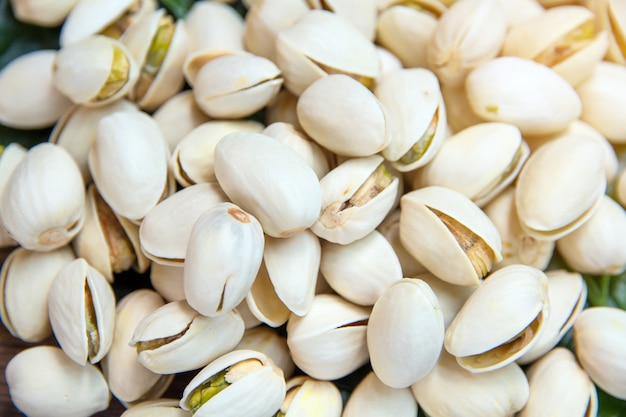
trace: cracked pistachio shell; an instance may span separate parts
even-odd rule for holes
[[[454,357],[443,350],[437,364],[431,373],[410,387],[420,407],[431,417],[456,417],[511,416],[524,407],[529,397],[529,385],[523,370],[514,362],[504,367],[485,373],[473,373],[459,366]]]
[[[538,0],[499,0],[503,8],[505,14],[505,18],[509,27],[535,16],[542,14],[545,10]]]
[[[281,71],[274,63],[266,58],[248,54],[229,54],[212,59],[201,67],[194,81],[193,91],[198,106],[208,115],[213,118],[232,119],[243,118],[249,116],[263,108],[273,99],[280,89],[283,83]]]
[[[432,185],[444,186],[462,193],[481,207],[485,205],[510,184],[514,181],[530,153],[529,147],[522,139],[519,129],[513,125],[506,123],[493,122],[479,124],[466,128],[444,141],[439,150],[430,163],[417,172],[413,184],[413,190]]]
[[[626,311],[613,307],[593,307],[584,309],[574,323],[574,344],[576,356],[579,362],[595,384],[600,388],[612,396],[622,400],[626,400],[626,353],[624,349],[626,342]]]
[[[301,375],[292,378],[286,382],[286,396],[278,412],[280,416],[291,417],[313,417],[317,416],[334,417],[341,417],[343,405],[341,393],[335,384],[329,381],[322,381],[314,379],[310,377]]]
[[[27,249],[44,251],[58,248],[70,242],[80,230],[83,224],[84,212],[84,184],[78,167],[67,151],[59,146],[48,143],[41,143],[29,149],[13,170],[3,191],[0,202],[0,211],[3,224],[10,236]]]
[[[356,386],[349,397],[342,413],[342,417],[375,417],[383,415],[392,415],[398,417],[413,417],[417,415],[418,405],[410,389],[394,389],[387,386],[380,381],[374,372],[369,372]]]
[[[122,98],[131,90],[137,81],[139,74],[139,69],[138,65],[128,50],[121,42],[102,35],[93,35],[63,47],[55,55],[52,66],[52,71],[54,86],[74,103],[92,107],[102,106]]]
[[[249,350],[236,350],[219,357],[202,369],[189,383],[185,388],[180,403],[181,409],[190,410],[197,417],[219,416],[228,417],[244,416],[251,417],[262,417],[272,415],[280,406],[285,397],[286,386],[282,371],[273,363],[271,359],[262,353]],[[201,389],[203,385],[211,382],[217,377],[223,380],[224,387],[208,399],[200,398],[206,396],[196,390]]]
[[[32,343],[41,342],[52,334],[49,322],[48,313],[48,293],[57,272],[76,257],[68,245],[55,250],[46,252],[36,252],[21,248],[14,249],[5,259],[0,270],[0,318],[11,334],[26,342]]]
[[[511,363],[526,353],[538,340],[545,328],[550,312],[547,278],[543,272],[535,268],[523,265],[511,265],[493,273],[471,294],[446,331],[444,345],[447,351],[456,357],[459,365],[472,372],[481,373],[501,368]]]
[[[88,163],[94,181],[103,198],[116,213],[138,223],[167,193],[167,184],[169,151],[157,125],[148,114],[137,111],[131,112],[117,112],[104,117],[98,123],[95,140],[89,152]]]
[[[470,72],[465,83],[469,102],[474,112],[487,121],[506,122],[517,126],[523,134],[535,135],[552,133],[564,129],[581,115],[582,109],[581,99],[571,85],[552,69],[528,59],[516,57],[499,57],[481,64]]]
[[[367,326],[367,344],[373,371],[384,384],[392,388],[406,388],[426,376],[435,366],[443,346],[444,334],[444,319],[436,296],[428,284],[419,279],[405,278],[388,287],[374,305]]]
[[[548,266],[554,252],[555,242],[551,240],[538,240],[527,233],[521,226],[515,205],[515,187],[511,186],[503,191],[484,207],[484,211],[497,228],[502,240],[502,260],[493,266],[495,270],[508,265],[517,264],[523,264],[543,270]]]
[[[404,194],[401,200],[400,229],[400,239],[407,251],[429,270],[432,274],[445,281],[457,285],[478,285],[491,270],[494,264],[502,260],[502,248],[501,239],[495,226],[487,216],[476,204],[459,192],[441,186],[429,186]]]
[[[609,45],[606,57],[606,60],[620,64],[626,64],[626,51],[624,50],[623,41],[626,34],[626,6],[621,0],[585,0],[580,2],[594,13],[596,21],[599,27],[608,31],[609,35]]]
[[[112,288],[108,281],[82,258],[77,258],[60,269],[53,281],[48,294],[48,310],[51,326],[55,337],[63,351],[74,361],[81,365],[85,365],[88,361],[93,364],[99,362],[107,353],[111,346],[114,332],[115,296]]]
[[[195,128],[203,123],[207,122],[211,119],[198,107],[192,90],[186,90],[177,94],[166,101],[152,115],[154,120],[159,127],[163,136],[166,141],[171,152],[173,152],[178,143],[190,132]]]
[[[304,316],[300,317],[292,314],[287,323],[287,341],[294,363],[307,374],[314,378],[322,380],[332,380],[340,378],[356,370],[367,362],[369,358],[366,339],[367,322],[370,312],[369,308],[353,304],[337,295],[321,294],[315,297],[311,310]]]
[[[243,300],[250,289],[261,264],[264,245],[264,235],[260,224],[254,216],[245,212],[234,204],[226,202],[215,205],[203,213],[194,223],[189,237],[184,264],[184,291],[188,304],[202,315],[215,316],[232,310]]]
[[[598,404],[596,389],[586,373],[577,362],[573,353],[563,347],[556,347],[526,370],[530,388],[528,403],[516,416],[523,417],[535,417],[548,415],[556,417],[585,416],[596,416]]]
[[[263,232],[273,237],[288,237],[311,226],[319,216],[321,204],[320,182],[312,168],[294,151],[277,140],[260,133],[236,132],[227,135],[219,141],[215,151],[215,174],[218,182],[230,200],[255,216],[263,226]]]
[[[366,157],[349,159],[339,165],[320,180],[320,184],[322,195],[322,205],[318,220],[312,225],[311,229],[317,236],[334,243],[347,244],[364,237],[378,226],[393,208],[399,188],[399,178],[391,173],[385,166],[383,157],[378,154]]]
[[[328,283],[336,292],[347,300],[356,304],[367,306],[372,306],[387,288],[403,278],[402,269],[396,253],[391,245],[380,232],[374,230],[364,237],[348,244],[344,245],[323,241],[322,245],[320,271]]]
[[[141,320],[137,325],[129,344],[137,349],[139,362],[153,372],[161,374],[171,374],[184,372],[201,368],[220,356],[232,350],[240,340],[244,332],[244,324],[238,312],[233,310],[215,317],[201,316],[183,300],[169,303],[159,308]]]
[[[550,303],[550,315],[546,324],[545,330],[539,339],[529,351],[517,360],[517,363],[524,365],[533,362],[551,350],[562,338],[573,325],[576,319],[584,308],[587,297],[587,288],[585,283],[581,274],[576,272],[568,272],[564,270],[552,270],[545,273],[548,278],[548,295]]]
[[[556,240],[575,230],[588,220],[600,204],[606,188],[606,178],[603,166],[604,154],[600,145],[578,135],[570,135],[552,141],[537,149],[528,159],[518,176],[516,185],[515,204],[522,228],[532,237],[542,240]]]
[[[57,52],[49,49],[24,54],[11,61],[0,72],[0,89],[3,93],[0,97],[0,123],[6,126],[21,129],[36,129],[45,128],[53,125],[71,105],[71,101],[55,88],[52,77],[52,64]]]
[[[93,365],[80,366],[71,360],[56,346],[41,345],[25,349],[12,358],[6,366],[5,373],[10,396],[14,405],[25,414],[32,417],[45,417],[50,415],[51,411],[67,417],[81,417],[88,416],[107,409],[110,401],[110,395],[106,382],[98,368]]]
[[[445,106],[436,76],[427,69],[417,68],[413,69],[402,69],[384,74],[379,78],[374,91],[376,96],[387,110],[391,131],[391,140],[388,146],[382,150],[382,154],[398,170],[404,172],[413,170],[426,164],[432,159],[442,145],[445,134],[446,122],[446,115]]]
[[[77,0],[60,0],[55,1],[45,0],[10,0],[11,6],[16,19],[22,22],[44,27],[55,27],[60,26],[77,2]]]
[[[261,322],[271,327],[279,327],[286,323],[289,318],[290,312],[283,302],[279,298],[273,285],[264,262],[263,261],[250,289],[246,295],[245,300],[251,314]]]
[[[595,128],[613,144],[621,144],[626,143],[626,133],[620,109],[624,108],[626,95],[626,68],[622,65],[602,61],[595,66],[590,77],[576,87],[581,100],[583,109],[580,119]]]
[[[432,43],[429,45],[427,59],[429,67],[436,73],[441,83],[456,86],[462,84],[470,71],[477,66],[497,56],[504,42],[507,31],[507,24],[502,4],[497,0],[466,0],[456,2],[440,16],[432,36]]]
[[[123,35],[120,40],[128,49],[140,68],[140,74],[137,82],[129,93],[129,98],[137,103],[143,109],[154,111],[168,99],[180,91],[184,85],[184,78],[182,68],[189,50],[189,42],[187,32],[181,20],[174,23],[174,19],[166,14],[165,9],[159,9],[142,16],[133,23]]]
[[[268,356],[283,372],[285,378],[289,378],[294,373],[295,365],[291,357],[287,343],[286,337],[279,335],[278,332],[265,326],[257,326],[257,327],[246,329],[242,338],[234,350],[246,349],[261,352]]]
[[[182,266],[184,262],[191,231],[196,220],[207,210],[219,204],[227,201],[227,197],[216,183],[205,183],[194,185],[180,190],[160,202],[146,214],[139,228],[139,237],[143,253],[154,262],[170,266]]]
[[[423,273],[415,276],[415,278],[422,280],[428,285],[435,295],[439,304],[439,308],[442,312],[444,321],[445,328],[447,328],[450,324],[467,299],[475,290],[479,286],[463,286],[451,284],[436,277],[429,273]]]
[[[582,226],[565,236],[557,240],[556,247],[559,253],[568,266],[582,273],[594,275],[620,275],[626,268],[626,248],[621,243],[620,237],[626,235],[626,213],[622,207],[609,196],[603,195],[598,207],[589,219]]]
[[[192,417],[192,414],[188,411],[184,410],[179,407],[179,400],[177,399],[162,398],[160,399],[147,401],[143,401],[134,405],[122,413],[121,417],[152,417],[156,415],[163,417]]]
[[[511,27],[507,34],[502,50],[502,55],[511,55],[533,60],[551,68],[574,86],[579,84],[590,76],[596,64],[600,62],[606,54],[609,43],[609,38],[606,30],[598,30],[594,22],[594,15],[592,11],[582,6],[566,5],[548,9],[543,13],[528,19]]]
[[[298,100],[297,107],[297,113],[298,119],[304,131],[320,145],[334,153],[350,157],[360,157],[372,155],[384,150],[391,141],[391,128],[388,113],[385,108],[369,89],[355,79],[343,74],[331,74],[314,81],[303,91]]]
[[[153,263],[150,268],[150,282],[155,291],[160,295],[168,302],[183,300],[185,300],[183,279],[184,277],[184,270],[183,266],[168,266],[156,263]]]
[[[351,76],[367,86],[372,84],[379,74],[380,66],[375,47],[361,32],[341,17],[331,12],[324,10],[311,10],[290,27],[279,32],[276,41],[276,63],[283,73],[286,88],[296,95],[300,95],[309,85],[317,79],[327,75],[340,73]]]
[[[313,9],[319,9],[331,11],[345,19],[361,32],[367,39],[373,41],[375,36],[377,15],[377,0],[306,0],[309,6]]]
[[[301,156],[313,169],[320,180],[330,169],[329,162],[325,154],[325,150],[303,132],[296,126],[290,123],[284,122],[272,122],[261,132],[274,138],[288,146]]]
[[[102,362],[102,369],[109,386],[111,393],[127,407],[141,401],[159,398],[165,392],[175,375],[162,375],[151,372],[139,362],[136,349],[128,344],[139,322],[164,304],[163,300],[155,291],[147,289],[139,289],[131,292],[122,298],[117,305],[115,313],[115,327],[112,344],[108,354],[104,358]]]
[[[251,120],[239,120],[225,121],[212,120],[201,124],[193,129],[183,137],[173,150],[170,160],[170,166],[178,183],[184,187],[195,184],[216,181],[214,166],[215,147],[222,137],[229,133],[245,131],[260,133],[264,127],[261,123]]]
[[[120,216],[115,214],[98,192],[92,183],[87,189],[85,197],[85,209],[84,224],[79,233],[72,242],[72,246],[77,256],[83,258],[103,275],[109,282],[113,282],[114,274],[126,271],[132,268],[139,272],[145,272],[149,266],[149,260],[142,254],[139,239],[139,227],[135,224]]]
[[[219,50],[240,51],[244,50],[242,41],[244,25],[244,20],[240,14],[232,7],[215,1],[199,1],[194,3],[185,18],[185,25],[189,35],[191,46],[190,55],[194,52],[206,50]]]

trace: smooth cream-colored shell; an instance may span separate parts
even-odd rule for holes
[[[3,125],[19,129],[38,129],[52,126],[71,105],[71,101],[55,88],[52,77],[52,64],[57,51],[51,50],[41,50],[22,55],[9,63],[0,72],[0,90],[2,94],[0,98],[0,121]]]
[[[287,393],[295,389],[295,395],[286,398],[281,407],[280,411],[284,413],[285,417],[314,417],[318,416],[333,417],[340,417],[341,415],[343,406],[342,395],[337,386],[333,382],[317,380],[308,376],[300,375],[292,378],[287,381],[286,386]]]
[[[184,271],[183,266],[167,266],[154,262],[150,268],[150,282],[155,291],[168,302],[183,300],[185,300],[183,279],[184,277]]]
[[[102,196],[115,212],[134,221],[139,221],[162,199],[166,189],[168,172],[167,163],[169,157],[167,146],[156,124],[148,114],[141,112],[117,112],[104,117],[98,123],[95,140],[89,152],[88,163],[93,178]]]
[[[178,143],[190,132],[196,127],[211,120],[196,104],[195,99],[191,90],[186,90],[177,94],[166,101],[153,113],[152,117],[159,127],[164,138],[168,145],[170,152],[173,152]]]
[[[479,237],[492,252],[494,262],[500,261],[502,248],[501,239],[495,226],[482,210],[465,196],[457,191],[438,186],[430,186],[404,194],[401,200],[400,229],[400,239],[407,251],[429,270],[434,275],[443,280],[456,285],[478,285],[482,278],[475,270],[464,249],[460,246],[451,232],[430,208],[435,209],[449,216]]]
[[[174,399],[162,398],[155,400],[145,401],[135,404],[130,408],[123,412],[120,417],[152,417],[156,415],[160,417],[192,417],[191,412],[184,410],[179,407],[179,399]]]
[[[555,240],[573,231],[587,221],[599,205],[606,186],[606,179],[603,164],[604,155],[601,146],[585,138],[574,135],[570,135],[550,142],[539,148],[529,158],[519,174],[516,186],[515,202],[518,215],[522,226],[528,234],[538,239]]]
[[[36,252],[21,248],[14,249],[4,260],[0,274],[0,317],[9,332],[14,336],[26,342],[32,343],[41,342],[52,334],[48,317],[48,292],[58,271],[75,258],[69,245],[55,250],[46,252]]]
[[[369,372],[356,386],[348,398],[341,417],[376,417],[389,414],[398,417],[414,417],[417,415],[418,405],[410,389],[394,389],[383,384],[373,372]]]
[[[235,350],[219,357],[202,369],[189,383],[185,388],[180,403],[181,408],[188,410],[190,396],[194,389],[198,387],[211,377],[244,360],[256,360],[263,364],[261,368],[251,373],[244,375],[213,397],[195,412],[193,416],[202,417],[216,416],[231,417],[241,416],[256,417],[268,416],[277,411],[284,399],[286,386],[282,371],[267,356],[262,353],[249,350]],[[262,387],[262,393],[258,390]]]
[[[215,1],[199,1],[194,3],[185,18],[185,25],[188,32],[191,44],[190,54],[197,51],[219,49],[235,51],[244,49],[242,40],[244,25],[244,20],[240,14],[232,7]]]
[[[17,408],[25,414],[32,417],[45,417],[50,415],[51,410],[64,416],[71,417],[88,416],[107,409],[110,401],[110,394],[105,380],[97,367],[90,364],[83,366],[78,365],[67,357],[62,350],[55,346],[42,345],[25,349],[13,357],[8,363],[5,370],[6,379],[11,400]]]
[[[56,339],[63,350],[72,360],[81,365],[85,365],[88,361],[93,364],[99,362],[108,352],[112,344],[114,328],[115,304],[115,297],[112,287],[105,278],[82,258],[78,258],[66,264],[59,270],[50,288],[48,296],[48,309],[51,326]],[[98,336],[98,343],[97,350],[91,355],[88,349],[88,341],[87,312],[93,307]],[[86,294],[89,290],[92,306],[86,305]]]
[[[12,238],[25,248],[33,250],[52,250],[69,243],[81,229],[83,223],[84,199],[84,184],[78,167],[67,151],[59,146],[48,143],[41,143],[31,148],[13,170],[0,198],[0,209],[2,223]]]
[[[61,25],[78,0],[11,0],[11,6],[16,19],[23,22],[38,26],[47,27],[55,27]]]
[[[358,29],[366,38],[373,41],[375,36],[377,13],[377,7],[376,0],[306,0],[312,9],[322,9],[331,11],[345,19]]]
[[[413,277],[423,281],[428,285],[435,295],[439,304],[439,308],[442,312],[444,321],[445,328],[447,328],[450,324],[467,299],[475,290],[479,286],[463,286],[451,284],[436,277],[429,273],[422,273]]]
[[[207,210],[220,203],[227,202],[227,197],[216,183],[205,183],[195,185],[178,191],[158,204],[147,213],[139,228],[139,236],[143,253],[150,259],[157,263],[172,266],[182,266],[184,261],[190,234],[196,220]]]
[[[256,351],[263,353],[269,357],[283,372],[285,378],[289,378],[294,373],[295,365],[291,357],[287,343],[286,337],[279,335],[277,331],[266,326],[257,326],[257,327],[246,329],[243,336],[234,350],[244,349]],[[236,309],[240,310],[240,306]]]
[[[27,153],[27,149],[15,141],[5,147],[0,154],[0,199],[3,192],[13,171],[18,164]],[[18,244],[8,233],[0,217],[0,248],[4,248],[17,246]]]
[[[494,272],[471,294],[446,331],[444,345],[447,351],[457,357],[457,362],[464,368],[477,373],[486,372],[503,367],[511,363],[528,351],[537,341],[543,332],[550,313],[547,278],[543,272],[535,268],[523,265],[512,265]],[[539,321],[537,328],[525,345],[503,357],[499,355],[485,359],[481,355],[508,342],[530,325],[535,320]]]
[[[326,380],[334,380],[347,375],[367,363],[369,357],[367,348],[366,335],[367,326],[365,322],[369,317],[370,309],[350,303],[337,295],[321,294],[315,297],[312,308],[307,315],[300,317],[292,314],[287,324],[287,342],[295,364],[310,376],[317,379]]]
[[[313,81],[301,94],[296,107],[299,122],[305,132],[319,144],[334,153],[350,157],[360,157],[372,155],[384,150],[392,141],[389,116],[385,108],[368,88],[353,78],[343,74],[331,74]]]
[[[194,310],[184,301],[175,301],[159,308],[141,320],[137,325],[129,344],[136,347],[137,343],[180,336],[174,340],[167,342],[160,346],[138,352],[138,359],[140,363],[153,372],[161,374],[170,374],[179,373],[201,368],[220,356],[232,350],[240,340],[244,332],[244,324],[239,314],[233,310],[215,317],[204,317]]]
[[[374,305],[367,326],[367,345],[373,370],[381,381],[386,385],[393,388],[406,388],[426,376],[435,366],[443,345],[444,333],[444,319],[436,296],[427,283],[418,279],[406,278],[393,284],[386,289]]]
[[[294,125],[297,129],[301,129],[297,116],[297,112],[296,109],[298,97],[286,89],[282,89],[266,107],[265,110],[265,122],[268,126],[275,122],[285,122]]]
[[[251,313],[255,317],[262,323],[274,328],[281,326],[286,323],[290,315],[290,311],[280,299],[278,296],[271,280],[264,262],[261,265],[252,285],[245,297],[245,301]]]

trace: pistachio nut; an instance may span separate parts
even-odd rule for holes
[[[155,291],[147,289],[139,289],[131,292],[122,298],[117,305],[115,313],[115,328],[113,336],[113,342],[108,353],[101,362],[103,373],[107,381],[111,393],[127,407],[139,402],[161,397],[173,380],[174,375],[162,375],[151,372],[138,361],[138,356],[135,348],[128,345],[138,323],[144,318],[163,305],[163,300]]]
[[[587,221],[599,206],[606,187],[606,178],[603,166],[604,154],[602,146],[578,135],[569,135],[552,141],[537,149],[528,159],[518,176],[515,191],[515,204],[522,228],[532,237],[542,240],[556,240],[573,231]]]
[[[0,89],[3,93],[0,99],[0,123],[6,126],[21,129],[38,129],[52,126],[71,105],[71,101],[55,88],[51,71],[56,52],[52,50],[41,50],[24,54],[8,63],[0,72]]]
[[[150,268],[150,282],[155,291],[168,302],[183,300],[185,300],[183,278],[184,280],[184,270],[183,266],[168,266],[161,264],[153,263]]]
[[[286,396],[279,410],[274,416],[277,417],[313,417],[317,416],[336,417],[341,417],[343,405],[341,393],[335,384],[329,381],[320,381],[304,375],[290,378],[286,383]]]
[[[343,74],[348,75],[358,80],[368,87],[378,76],[380,71],[378,57],[374,45],[357,29],[344,19],[334,13],[324,10],[310,10],[291,26],[281,31],[276,38],[276,64],[282,71],[285,81],[285,87],[298,96],[314,81],[329,74]]]
[[[333,243],[346,244],[364,237],[378,226],[393,208],[398,193],[400,180],[387,169],[382,156],[378,155],[373,155],[366,157],[349,159],[339,165],[322,178],[319,183],[321,188],[322,198],[321,211],[317,220],[310,228],[318,236]]]
[[[474,112],[486,121],[496,121],[510,123],[518,127],[523,134],[548,134],[564,129],[581,115],[582,109],[581,100],[572,86],[552,69],[528,59],[508,56],[493,59],[478,66],[470,72],[465,83],[469,102]]]
[[[189,56],[198,51],[213,50],[227,50],[234,51],[236,50],[243,51],[243,39],[244,21],[242,17],[234,8],[216,1],[199,1],[194,3],[185,18],[185,26],[189,35],[190,41],[190,49]]]
[[[624,39],[626,32],[626,9],[621,1],[611,0],[583,0],[581,3],[593,12],[597,23],[600,28],[608,31],[609,35],[609,47],[606,56],[606,60],[620,64],[626,63],[626,52],[624,46]]]
[[[414,69],[402,69],[384,74],[379,78],[374,91],[376,96],[387,110],[392,134],[390,145],[382,150],[382,154],[398,170],[404,172],[413,170],[428,163],[438,151],[442,144],[444,138],[446,122],[446,112],[438,81],[435,75],[427,69],[416,68]]]
[[[38,26],[47,27],[55,27],[60,26],[77,2],[77,0],[64,0],[51,2],[47,0],[10,0],[11,6],[16,19],[22,22]]]
[[[473,373],[461,367],[450,354],[443,350],[433,371],[424,378],[410,387],[421,409],[432,417],[476,417],[489,415],[498,416],[511,416],[523,408],[528,401],[529,395],[529,384],[523,370],[515,363],[511,363],[501,368],[485,373]]]
[[[446,106],[447,120],[449,125],[453,132],[457,132],[473,125],[485,122],[485,120],[474,112],[470,104],[469,99],[465,85],[453,87],[442,85],[441,90]]]
[[[154,262],[170,266],[182,266],[184,262],[191,231],[196,220],[207,210],[219,204],[227,201],[227,197],[216,183],[205,183],[194,185],[178,191],[159,203],[146,214],[139,228],[139,237],[143,253]]]
[[[345,245],[333,243],[326,241],[322,242],[320,271],[328,283],[336,292],[347,300],[356,304],[367,306],[372,306],[388,287],[401,280],[403,276],[400,262],[392,246],[379,231],[374,230],[362,238]]]
[[[199,417],[237,415],[252,417],[259,417],[270,416],[278,410],[285,397],[286,386],[282,371],[273,363],[271,359],[262,353],[249,350],[235,350],[217,358],[201,370],[189,383],[185,388],[180,403],[181,408],[191,411],[193,415]]]
[[[57,272],[76,257],[68,245],[55,250],[44,252],[36,252],[21,248],[14,249],[5,259],[0,270],[0,318],[8,330],[13,336],[30,343],[41,342],[52,334],[48,316],[48,293]]]
[[[492,122],[478,124],[467,128],[457,133],[442,143],[441,148],[434,157],[432,161],[416,173],[413,183],[414,189],[432,185],[443,186],[461,192],[481,207],[488,203],[505,188],[514,181],[530,153],[529,147],[522,139],[519,129],[513,125],[506,123]]]
[[[281,336],[276,331],[265,326],[259,326],[246,329],[240,341],[235,348],[235,350],[244,349],[256,351],[263,353],[269,357],[283,372],[285,378],[291,377],[295,370],[295,365],[291,357],[287,343],[286,337]]]
[[[265,122],[268,126],[275,122],[284,122],[292,124],[295,128],[302,129],[299,123],[296,110],[298,97],[286,89],[281,89],[270,103],[269,102],[265,109]]]
[[[510,186],[493,199],[484,207],[484,211],[496,227],[502,240],[502,260],[494,265],[494,269],[514,264],[525,264],[543,270],[547,267],[554,253],[555,245],[554,240],[540,240],[532,236],[523,229],[520,223],[515,204],[516,191],[514,186]]]
[[[444,328],[448,327],[468,298],[475,290],[479,286],[462,286],[449,283],[440,279],[429,273],[422,273],[413,277],[425,282],[428,285],[435,295],[444,319]]]
[[[315,296],[311,310],[304,316],[300,317],[292,314],[287,323],[287,341],[294,363],[307,374],[314,378],[322,380],[334,380],[347,375],[367,363],[369,357],[366,338],[367,322],[370,312],[369,308],[353,304],[337,295],[329,294],[320,294]]]
[[[219,141],[215,151],[215,174],[219,184],[232,202],[240,206],[257,218],[263,227],[263,232],[273,237],[287,237],[311,226],[319,216],[321,203],[320,182],[312,168],[294,151],[278,141],[264,134],[247,132],[236,132],[227,135]]]
[[[55,346],[42,345],[26,348],[11,359],[6,366],[5,374],[11,400],[20,411],[29,416],[36,417],[44,417],[50,415],[51,410],[62,415],[70,417],[88,416],[107,409],[110,401],[110,394],[105,380],[101,372],[96,366],[89,364],[82,366],[74,362],[65,355],[62,350]]]
[[[240,315],[244,321],[244,325],[246,330],[258,327],[262,324],[261,320],[260,320],[254,315],[249,307],[245,298],[238,304],[236,308]]]
[[[586,373],[577,362],[573,353],[563,347],[557,347],[549,352],[542,358],[529,367],[526,372],[529,384],[529,395],[528,404],[516,415],[520,417],[528,417],[549,415],[557,417],[586,416],[594,416],[598,413],[598,402],[596,389]],[[556,397],[560,401],[555,401]]]
[[[59,270],[50,287],[48,295],[48,311],[50,322],[54,335],[60,346],[70,359],[81,365],[85,365],[88,361],[93,364],[99,362],[108,352],[112,343],[114,327],[115,297],[112,287],[105,278],[82,258],[78,258],[68,263]]]
[[[505,13],[505,18],[509,27],[533,17],[542,14],[545,10],[538,0],[499,0]]]
[[[185,300],[168,303],[149,314],[138,323],[129,344],[137,349],[139,362],[153,372],[161,374],[171,374],[184,372],[201,368],[220,356],[232,350],[240,340],[244,332],[244,325],[243,321],[237,312],[233,310],[215,317],[207,317],[201,315],[190,307]]]
[[[481,373],[501,368],[511,363],[526,353],[538,340],[545,328],[550,312],[547,278],[543,272],[535,268],[524,265],[511,265],[496,271],[483,281],[469,297],[446,331],[444,345],[447,351],[456,357],[460,366],[472,372]]]
[[[502,259],[501,251],[502,247],[501,239],[495,226],[478,206],[458,191],[438,186],[429,186],[404,194],[401,200],[400,229],[400,239],[406,250],[434,275],[443,280],[456,285],[478,285],[481,281],[492,269],[494,264]]]
[[[95,139],[88,156],[88,164],[95,183],[102,197],[116,213],[138,223],[167,193],[168,168],[167,163],[169,157],[167,146],[156,124],[148,114],[138,111],[131,112],[117,112],[101,118],[98,124]]]
[[[126,47],[120,42],[101,35],[93,35],[63,47],[55,55],[52,66],[53,85],[62,93],[75,103],[93,107],[105,105],[123,97],[132,89],[138,79],[139,67]]]
[[[3,224],[10,236],[26,249],[46,251],[58,248],[70,242],[80,230],[83,224],[84,212],[84,184],[78,167],[67,151],[61,147],[50,143],[41,143],[29,149],[12,172],[4,188],[0,201],[0,211]]]
[[[173,152],[176,146],[180,141],[184,137],[196,127],[211,120],[196,104],[195,99],[191,90],[186,90],[175,95],[164,102],[152,115],[154,120],[159,127],[164,138],[168,145],[170,152]]]
[[[417,414],[418,406],[416,401],[410,389],[394,389],[387,386],[380,381],[374,372],[369,372],[356,386],[350,395],[343,410],[342,417],[374,417],[387,414],[399,417],[413,417]]]
[[[206,210],[194,223],[189,237],[184,264],[184,290],[186,299],[190,306],[203,315],[214,316],[230,311],[242,301],[250,289],[262,261],[264,242],[263,230],[256,218],[232,203],[220,203]]]
[[[190,417],[193,415],[188,411],[184,410],[179,407],[179,399],[162,398],[155,400],[143,401],[134,405],[122,413],[121,417],[151,417],[155,415],[162,417]]]
[[[368,39],[373,41],[375,36],[377,15],[377,0],[305,0],[312,9],[323,9],[335,13],[348,21],[364,35]]]
[[[426,376],[435,366],[443,345],[444,333],[444,320],[437,298],[430,287],[421,279],[405,278],[389,286],[382,294],[373,306],[367,326],[367,345],[373,370],[379,379],[386,385],[393,388],[406,388]]]
[[[583,310],[574,323],[574,344],[576,357],[593,382],[600,388],[612,396],[622,400],[626,400],[626,364],[624,347],[626,343],[626,311],[613,307],[593,307]]]
[[[15,168],[25,155],[28,150],[17,142],[13,142],[4,147],[0,147],[0,198],[12,173]],[[9,234],[2,222],[0,217],[0,248],[4,248],[17,246],[18,244]]]
[[[264,261],[262,262],[251,287],[245,296],[245,300],[248,307],[253,316],[257,318],[260,322],[272,327],[279,327],[286,323],[289,318],[290,311],[278,296],[271,280]]]
[[[524,365],[533,362],[538,358],[550,351],[563,337],[566,333],[573,325],[576,319],[583,310],[587,296],[587,288],[581,274],[576,272],[568,272],[564,270],[553,270],[545,272],[548,279],[548,295],[550,303],[550,315],[548,318],[544,332],[539,339],[529,351],[517,360],[518,363]]]
[[[376,49],[380,63],[381,70],[380,73],[381,76],[386,73],[404,68],[399,58],[390,51],[385,48],[380,46],[376,46]],[[377,83],[380,78],[380,76],[376,81]]]
[[[396,209],[389,214],[378,227],[377,229],[388,241],[391,245],[400,263],[402,272],[402,277],[415,277],[420,274],[427,272],[426,268],[422,265],[405,249],[400,240],[399,222],[400,218],[400,209]]]

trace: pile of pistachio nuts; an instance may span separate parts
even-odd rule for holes
[[[428,417],[521,416],[589,417],[598,415],[598,389],[626,401],[626,311],[613,307],[589,307],[583,275],[616,275],[626,270],[626,170],[619,157],[626,142],[626,2],[618,0],[248,0],[244,17],[228,2],[197,0],[184,18],[175,19],[154,0],[14,0],[11,5],[19,21],[60,28],[59,50],[41,50],[20,56],[0,71],[0,124],[19,129],[53,128],[48,141],[27,149],[14,142],[0,156],[0,220],[2,247],[15,247],[1,267],[0,316],[12,336],[35,345],[53,335],[59,345],[27,347],[6,364],[6,378],[13,405],[28,416],[88,416],[107,409],[113,396],[128,408],[122,416],[355,417],[381,416],[416,417],[419,408]],[[129,269],[149,276],[152,285],[116,299],[113,288]],[[335,382],[369,365],[371,369],[345,400]],[[193,373],[181,398],[161,398],[177,373]],[[573,334],[573,349],[559,346],[565,334]],[[548,268],[555,255],[564,261],[563,269]]]

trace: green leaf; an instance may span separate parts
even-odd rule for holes
[[[184,18],[191,8],[196,0],[160,0],[159,3],[164,7],[170,11],[176,18],[180,19]]]
[[[598,409],[598,417],[622,417],[626,415],[626,401],[620,400],[616,398],[611,396],[597,387],[598,395],[598,400],[599,404]]]
[[[47,141],[50,135],[51,129],[33,130],[22,130],[14,129],[1,125],[0,126],[0,146],[5,147],[11,143],[16,142],[27,148],[29,148],[39,143]]]
[[[626,310],[626,272],[618,276],[614,276],[611,281],[611,288],[610,293],[611,297],[616,305],[621,309]]]

